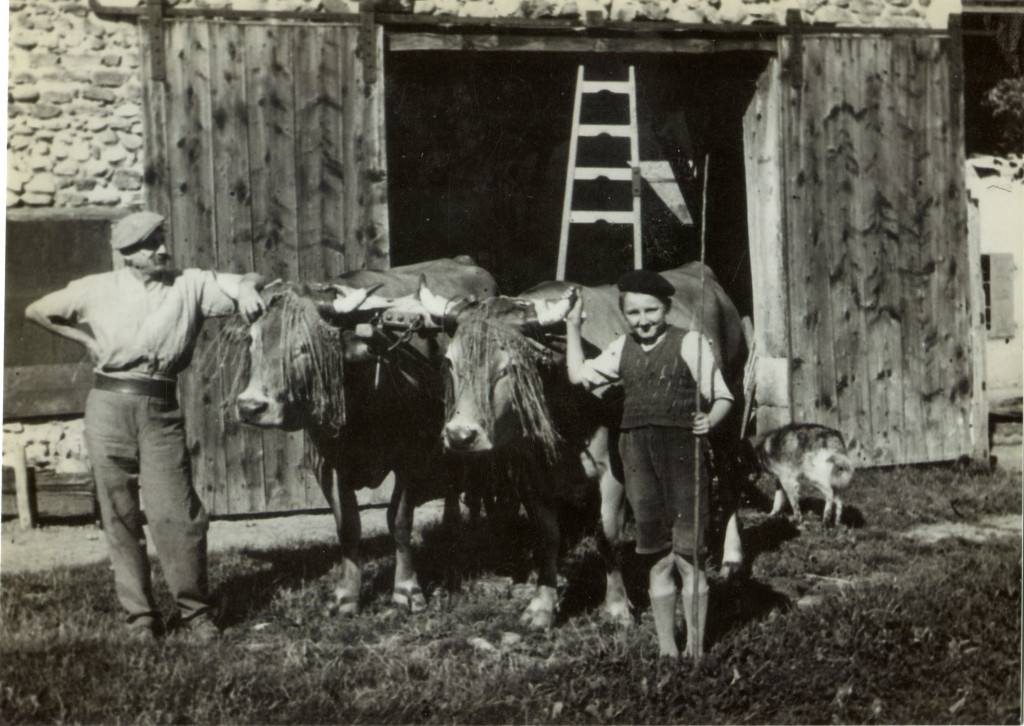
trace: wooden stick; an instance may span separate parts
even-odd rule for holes
[[[693,636],[696,649],[694,656],[694,668],[699,667],[702,648],[702,634],[699,621],[699,590],[701,511],[700,481],[701,469],[701,437],[694,436],[694,536],[693,563],[694,571],[690,620],[694,630]],[[702,197],[700,246],[700,295],[697,319],[698,345],[697,372],[697,383],[695,397],[695,412],[701,412],[702,355],[703,347],[703,322],[705,291],[706,226],[709,153],[705,157]]]

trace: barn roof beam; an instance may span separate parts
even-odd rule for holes
[[[555,36],[568,34],[600,37],[606,35],[649,35],[671,38],[688,35],[712,37],[757,37],[767,40],[791,32],[785,24],[691,24],[668,21],[614,21],[588,22],[586,18],[488,18],[433,16],[402,13],[378,13],[374,15],[375,22],[392,31],[423,31],[453,33],[514,33]],[[362,16],[358,13],[250,10],[224,8],[164,7],[161,16],[167,20],[197,18],[245,21],[281,21],[358,24]],[[897,27],[841,26],[818,23],[803,26],[804,34],[945,35],[949,32],[943,28],[913,28]],[[104,5],[103,0],[89,0],[90,9],[99,16],[112,18],[145,16],[149,11],[146,6],[129,7]]]

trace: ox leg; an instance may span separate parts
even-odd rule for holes
[[[598,537],[598,546],[605,563],[606,575],[605,613],[615,624],[625,627],[633,626],[632,604],[629,600],[622,575],[622,551],[624,536],[625,507],[624,488],[622,484],[613,474],[609,465],[602,473],[600,480],[601,506],[601,531]]]
[[[536,593],[521,617],[521,623],[533,629],[546,630],[552,628],[557,608],[557,560],[560,541],[560,535],[556,503],[537,490],[538,486],[546,488],[543,474],[538,468],[523,485],[523,489],[526,494],[523,498],[534,533],[535,558],[538,570],[538,585]]]
[[[726,578],[731,578],[743,570],[743,554],[737,512],[733,511],[728,519],[726,527],[722,557],[721,574]]]
[[[357,500],[354,490],[342,483],[341,473],[326,463],[320,469],[320,484],[334,516],[341,549],[341,580],[334,592],[335,602],[331,609],[332,613],[351,616],[358,613],[361,587],[360,545],[361,537],[361,525]]]
[[[413,567],[411,541],[414,513],[405,479],[396,472],[395,488],[387,512],[388,525],[396,546],[396,558],[392,602],[413,612],[420,612],[426,609],[426,601]]]

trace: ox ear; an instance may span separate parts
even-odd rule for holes
[[[537,300],[533,302],[537,318],[538,325],[542,327],[552,326],[564,321],[567,315],[575,304],[579,294],[575,287],[570,287],[563,295],[557,298]]]

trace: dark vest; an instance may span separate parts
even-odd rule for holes
[[[682,340],[687,331],[669,324],[663,336],[663,340],[652,350],[644,351],[632,335],[626,336],[620,361],[620,381],[624,394],[624,407],[621,428],[626,429],[652,425],[685,428],[692,428],[692,418],[695,408],[696,382],[680,354]]]

